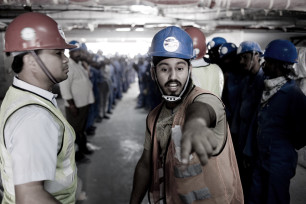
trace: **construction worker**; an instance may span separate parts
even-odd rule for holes
[[[162,95],[163,102],[150,112],[147,118],[146,138],[142,155],[135,169],[134,182],[130,202],[140,204],[145,194],[149,190],[150,200],[154,203],[167,203],[171,204],[194,203],[209,203],[237,204],[243,203],[243,197],[239,175],[230,133],[227,126],[224,107],[220,99],[211,93],[193,85],[191,78],[191,66],[190,61],[194,56],[192,39],[183,29],[173,26],[160,30],[153,38],[149,55],[152,57],[151,73]]]
[[[74,145],[75,136],[73,128],[69,124],[57,106],[56,97],[52,92],[54,85],[66,79],[69,70],[68,59],[64,54],[64,50],[76,47],[66,43],[64,33],[56,22],[48,16],[38,13],[26,13],[18,16],[8,25],[5,35],[5,52],[10,52],[14,57],[12,68],[16,74],[12,85],[8,90],[1,106],[0,116],[1,120],[0,154],[1,158],[1,174],[4,190],[2,203],[75,203],[75,196],[77,184],[77,176]]]
[[[209,91],[215,94],[216,96],[221,97],[223,89],[224,83],[224,78],[223,73],[219,66],[215,64],[210,63],[208,59],[203,56],[206,54],[206,39],[204,33],[200,29],[193,27],[189,27],[184,30],[190,35],[191,39],[192,37],[193,43],[194,51],[196,55],[195,59],[191,60],[192,68],[193,66],[192,77],[193,81],[195,85],[201,88]]]
[[[207,45],[209,58],[210,62],[211,63],[218,64],[220,67],[220,62],[219,49],[222,44],[228,42],[222,37],[215,37],[210,41],[209,41]]]
[[[86,132],[86,125],[88,118],[89,109],[91,104],[95,103],[94,95],[91,82],[89,76],[89,66],[85,59],[87,57],[91,59],[88,55],[86,50],[82,48],[80,42],[73,40],[69,42],[69,44],[78,46],[77,47],[69,50],[70,58],[69,63],[70,71],[68,74],[68,79],[59,84],[60,88],[61,95],[65,102],[65,109],[66,117],[69,122],[74,129],[76,134],[76,142],[77,146],[76,157],[76,161],[80,163],[85,163],[91,161],[86,155],[92,154],[93,152],[87,145],[88,141]]]
[[[257,108],[259,105],[264,86],[264,82],[265,76],[262,70],[261,65],[262,50],[260,46],[257,42],[249,41],[240,42],[237,52],[240,67],[244,72],[245,76],[242,82],[242,88],[240,92],[238,108],[235,109],[235,115],[231,126],[230,126],[235,148],[240,174],[242,185],[243,186],[245,202],[247,202],[251,183],[252,172],[254,168],[254,158],[256,157],[255,144],[257,117]]]
[[[264,91],[263,91],[258,112],[258,125],[256,139],[256,145],[258,154],[254,171],[249,202],[251,204],[290,204],[290,180],[294,177],[296,169],[298,156],[296,150],[301,148],[306,145],[306,141],[305,137],[306,131],[306,97],[290,76],[293,70],[293,66],[297,61],[298,56],[296,48],[290,41],[277,39],[272,41],[267,45],[264,55],[265,63],[263,66],[263,71],[268,78],[264,81]]]
[[[231,128],[232,120],[234,116],[234,111],[237,107],[239,103],[238,104],[239,97],[241,90],[241,85],[243,77],[244,77],[238,63],[237,52],[237,46],[233,43],[229,43],[229,42],[221,45],[219,49],[220,60],[220,64],[222,71],[223,71],[225,80],[223,93],[221,98],[224,104],[225,104],[228,123],[229,123],[229,127]]]

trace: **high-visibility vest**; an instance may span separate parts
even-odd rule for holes
[[[77,185],[77,171],[75,161],[75,152],[74,148],[75,134],[73,129],[62,114],[60,110],[55,107],[50,101],[31,92],[11,86],[7,92],[1,106],[0,115],[1,120],[0,123],[0,130],[1,134],[0,139],[0,154],[1,162],[0,160],[1,176],[4,189],[4,194],[2,204],[11,204],[15,203],[15,195],[13,179],[13,174],[11,157],[5,146],[4,135],[4,128],[8,119],[14,112],[23,107],[30,105],[36,105],[47,109],[64,129],[63,135],[62,146],[57,156],[57,160],[55,180],[49,181],[44,181],[44,187],[47,192],[48,188],[55,185],[61,186],[58,192],[50,192],[54,197],[62,203],[69,204],[75,204],[75,196]],[[68,180],[68,175],[73,175],[73,179]]]
[[[240,204],[244,203],[241,183],[236,159],[230,133],[227,123],[225,127],[227,132],[227,136],[223,146],[219,154],[210,158],[208,163],[202,167],[196,153],[192,154],[192,158],[189,162],[188,168],[184,171],[180,170],[181,162],[175,156],[176,150],[176,146],[172,137],[169,138],[167,150],[165,154],[167,158],[162,159],[160,156],[159,144],[157,140],[155,127],[163,104],[161,104],[148,114],[147,123],[152,139],[152,174],[153,176],[149,192],[150,200],[156,203],[179,204]],[[183,126],[185,117],[185,111],[188,105],[193,102],[196,96],[203,94],[212,94],[196,86],[184,100],[175,114],[173,121],[172,127],[178,125]]]

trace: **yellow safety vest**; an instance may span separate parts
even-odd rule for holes
[[[61,150],[58,152],[56,170],[55,180],[49,181],[45,181],[44,184],[45,190],[48,191],[48,186],[58,185],[61,186],[65,186],[63,189],[51,194],[59,201],[66,204],[75,204],[75,196],[77,185],[77,170],[75,162],[75,152],[74,148],[75,134],[73,129],[62,114],[60,110],[55,107],[50,101],[31,92],[11,86],[7,92],[1,106],[0,115],[1,120],[0,127],[1,136],[0,137],[0,160],[1,176],[4,189],[4,194],[2,204],[10,204],[15,203],[15,193],[14,189],[12,165],[11,157],[5,146],[4,137],[4,128],[8,119],[14,112],[23,107],[30,105],[37,105],[46,108],[57,120],[61,126],[64,126],[64,130]],[[72,180],[67,180],[67,175],[74,175]]]

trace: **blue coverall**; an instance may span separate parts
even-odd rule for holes
[[[286,84],[283,85],[279,91],[268,100],[266,104],[261,104],[258,115],[257,147],[258,151],[258,156],[255,169],[254,171],[249,204],[290,204],[290,196],[289,192],[290,180],[295,174],[297,163],[297,153],[295,149],[301,148],[305,144],[306,126],[306,97],[296,85],[293,80],[289,80]]]

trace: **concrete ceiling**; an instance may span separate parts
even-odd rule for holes
[[[151,37],[153,33],[168,25],[187,26],[195,26],[201,28],[208,36],[214,33],[238,30],[244,30],[250,32],[258,32],[258,30],[263,32],[296,33],[306,33],[306,0],[200,0],[188,0],[184,1],[180,0],[122,0],[118,1],[110,0],[0,0],[0,29],[4,30],[13,18],[22,13],[31,11],[44,13],[55,19],[63,28],[67,37],[76,39],[82,37],[86,38],[87,41],[99,41],[100,38],[141,38]]]

